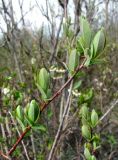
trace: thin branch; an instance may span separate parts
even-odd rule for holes
[[[23,4],[24,0],[22,0],[22,2],[19,0],[18,1],[20,9],[21,16],[22,18],[22,22],[23,26],[25,26],[25,22],[23,14]]]
[[[3,123],[0,124],[1,128],[2,136],[3,137],[5,141],[4,144],[5,142],[5,148],[4,146],[6,154],[7,154],[8,150],[7,144],[6,140],[7,138],[3,124]],[[5,156],[10,160],[12,159],[8,156]],[[4,157],[5,155],[5,153],[4,155],[1,151],[0,154],[1,152]],[[0,118],[1,116],[1,110],[0,112]]]
[[[59,26],[56,37],[54,45],[52,54],[50,58],[50,63],[52,63],[52,61],[55,55],[57,48],[58,43],[59,41],[59,37],[62,25],[63,21],[64,14],[62,14],[61,20]]]
[[[4,146],[5,149],[6,154],[8,152],[8,148],[6,142],[6,136],[4,128],[2,122],[1,125],[2,137],[4,138],[5,142],[5,148]],[[0,115],[1,115],[1,114],[0,113]],[[3,153],[3,155],[4,155],[4,154]],[[10,159],[10,158],[9,157],[9,159]]]
[[[9,157],[0,151],[0,155],[4,158],[9,160]]]
[[[111,152],[109,156],[108,160],[112,160],[115,153],[117,153],[117,150],[115,150]]]
[[[114,108],[118,102],[118,100],[115,100],[117,101],[113,102],[111,106],[107,111],[100,119],[101,122]]]
[[[10,138],[12,137],[12,134],[10,129],[8,117],[7,116],[5,120],[6,128],[6,129],[8,133]]]
[[[20,136],[20,132],[15,121],[13,116],[11,112],[9,112],[9,113],[11,117],[12,121],[14,124],[19,136]],[[23,140],[22,142],[21,140],[22,145],[24,149],[25,154],[27,158],[27,160],[31,160],[30,159],[28,155],[26,147]]]
[[[60,122],[61,122],[63,114],[64,106],[64,92],[63,92],[61,97],[60,108],[59,121]]]
[[[34,158],[34,160],[36,160],[36,151],[34,143],[34,138],[32,130],[31,131],[31,139],[32,147]]]
[[[30,12],[37,6],[33,5],[34,6],[30,7],[28,11],[27,11],[23,14],[22,15],[22,16],[18,22],[17,21],[17,25],[26,17],[24,16],[28,16],[26,15],[30,13],[28,12]]]
[[[55,139],[53,143],[53,145],[49,155],[48,160],[52,160],[54,156],[54,154],[57,148],[59,140],[61,135],[61,130],[62,132],[64,124],[66,116],[66,115],[68,111],[70,100],[72,89],[72,85],[73,87],[72,83],[73,85],[72,81],[71,84],[70,89],[67,101],[63,115],[62,119],[58,128],[57,135],[56,133]]]
[[[47,10],[46,14],[44,9],[43,6],[40,7],[37,1],[38,0],[35,0],[35,1],[37,5],[37,6],[42,14],[49,22],[51,25],[51,21],[49,16],[49,12],[48,9],[49,11],[48,7],[49,9],[48,4],[47,0],[46,1],[46,12]]]
[[[63,129],[65,129],[65,127],[66,127],[68,123],[68,119],[70,111],[72,100],[72,93],[70,96],[70,102],[69,102],[66,114],[65,118],[65,122],[63,126]],[[69,92],[69,93],[72,92],[72,87],[70,87]],[[71,82],[72,84],[73,87],[73,81]]]

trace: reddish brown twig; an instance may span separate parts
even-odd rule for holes
[[[73,80],[75,76],[80,70],[84,68],[84,64],[86,60],[86,58],[81,65],[77,67],[74,73],[73,74],[61,88],[52,96],[52,99],[51,97],[49,101],[48,99],[48,102],[42,104],[41,109],[41,114],[45,108],[46,109],[49,104],[57,97],[58,97],[66,86]],[[11,149],[9,150],[8,155],[11,155],[15,150],[18,145],[22,140],[24,137],[28,132],[29,130],[30,132],[31,126],[28,126],[18,139]],[[5,158],[8,159],[9,159],[7,155],[5,155],[1,152],[0,151],[0,155]]]
[[[22,140],[26,134],[31,128],[31,126],[28,126],[22,134],[18,139],[11,149],[9,150],[8,155],[11,155],[14,151],[18,145]]]
[[[9,155],[11,155],[15,150],[19,143],[21,142],[25,135],[26,135],[26,133],[31,129],[31,126],[28,126],[25,130],[21,135],[13,146],[9,151],[7,155],[4,154],[0,151],[0,155],[6,159],[9,159],[9,157],[8,157]],[[7,156],[8,155],[8,156]]]

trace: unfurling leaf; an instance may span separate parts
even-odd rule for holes
[[[49,74],[45,68],[42,68],[39,73],[38,82],[40,87],[46,92],[49,86],[49,81],[50,77],[49,79]]]
[[[96,160],[95,156],[93,154],[91,157],[91,160]]]
[[[86,55],[86,61],[84,65],[87,67],[91,64],[91,59],[89,55]]]
[[[35,125],[34,124],[33,129],[43,131],[41,132],[46,132],[46,127],[44,125],[38,124],[39,125]]]
[[[72,50],[71,54],[70,52],[69,61],[69,65],[68,65],[70,72],[74,72],[79,63],[79,55],[76,50],[75,48],[74,50]]]
[[[28,111],[30,104],[29,102],[24,109],[25,116],[28,116]]]
[[[85,43],[85,47],[88,48],[89,48],[91,41],[92,36],[92,32],[90,26],[90,25],[87,20],[86,18],[82,17],[80,19],[80,30],[83,37],[83,39]]]
[[[83,125],[88,125],[89,122],[87,121],[89,120],[84,117],[83,118],[82,116],[81,121]]]
[[[34,100],[32,100],[29,106],[28,111],[28,117],[29,121],[32,121],[30,122],[34,123],[38,120],[40,109],[39,111],[39,107],[36,101]]]
[[[77,51],[81,54],[83,54],[86,47],[85,45],[85,41],[83,37],[84,36],[80,36],[77,43]]]
[[[98,122],[98,115],[94,109],[93,108],[91,115],[91,123],[94,128],[97,124]]]
[[[87,160],[90,160],[91,159],[91,155],[89,150],[90,149],[86,148],[84,150],[84,155]]]
[[[86,125],[83,125],[82,128],[82,136],[89,140],[91,139],[91,134],[90,127]]]
[[[106,40],[104,30],[103,28],[97,32],[95,36],[91,45],[91,54],[93,55],[92,58],[94,58],[98,56],[100,52],[101,53],[105,47]]]
[[[87,104],[86,103],[82,105],[80,112],[81,117],[87,119],[89,111],[88,110]]]
[[[21,120],[22,122],[24,120],[24,116],[22,107],[20,106],[21,105],[17,106],[16,110],[16,114],[17,118]]]
[[[41,86],[37,85],[38,88],[41,94],[43,100],[46,100],[47,98],[47,96],[43,89],[42,90]]]

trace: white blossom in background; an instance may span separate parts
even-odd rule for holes
[[[49,72],[53,72],[56,71],[57,68],[53,65],[54,66],[51,66],[49,70],[51,71]]]
[[[72,90],[72,94],[76,97],[80,96],[81,94],[81,93],[77,91],[79,90]],[[68,93],[70,93],[70,89],[68,89]]]
[[[3,94],[6,95],[10,93],[10,89],[8,88],[3,88],[2,91]]]
[[[105,92],[108,92],[108,89],[107,88],[103,88],[104,93]]]
[[[31,63],[33,66],[36,62],[36,59],[35,58],[31,58]]]

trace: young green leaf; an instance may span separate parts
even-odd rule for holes
[[[87,67],[91,64],[91,59],[88,54],[87,56],[86,54],[86,61],[84,65]]]
[[[78,65],[79,63],[79,55],[76,50],[75,48],[74,50],[72,50],[71,54],[70,52],[69,61],[69,65],[68,65],[70,72],[74,72],[74,71]]]
[[[20,106],[21,105],[17,106],[16,110],[16,114],[17,118],[19,118],[22,122],[24,120],[24,116],[22,107]]]
[[[91,46],[91,54],[95,56],[91,57],[94,58],[98,56],[100,52],[101,53],[105,47],[106,40],[104,32],[104,29],[103,28],[99,30],[96,34],[94,38],[92,43],[94,43],[92,45],[94,46]]]
[[[34,100],[32,100],[29,106],[28,111],[28,119],[33,123],[34,123],[38,120],[40,109],[39,111],[39,107],[36,101]]]
[[[84,155],[87,160],[90,160],[91,159],[91,155],[89,150],[90,149],[86,148],[84,150]]]
[[[90,25],[87,20],[86,18],[82,17],[80,19],[80,30],[82,34],[83,38],[85,42],[85,47],[88,48],[89,48],[91,41],[92,36],[92,32],[90,26]]]
[[[38,124],[40,125],[35,125],[34,124],[33,129],[43,131],[41,132],[46,132],[46,127],[44,125]]]
[[[91,134],[90,127],[86,125],[83,125],[82,128],[82,136],[89,140],[91,139]]]
[[[80,36],[77,42],[77,51],[81,54],[83,54],[86,47],[84,38],[82,37],[84,36]]]
[[[39,73],[38,78],[38,82],[41,88],[46,92],[49,86],[49,81],[50,77],[49,74],[45,68],[42,68]]]
[[[96,160],[95,156],[93,154],[91,157],[91,160]]]
[[[84,118],[86,117],[81,117],[81,121],[82,125],[89,125],[89,123],[88,119]]]
[[[26,121],[21,121],[18,117],[17,119],[19,123],[22,128],[23,132],[26,128]]]
[[[94,45],[92,41],[90,48],[90,51],[89,56],[90,54],[90,58],[91,60],[94,56]]]
[[[45,92],[41,87],[41,86],[37,84],[37,86],[41,94],[43,100],[46,100],[47,98],[47,96]]]
[[[91,123],[94,128],[97,124],[98,122],[98,116],[97,112],[93,109],[91,115]]]
[[[30,104],[29,102],[24,109],[25,116],[28,116],[28,111]]]
[[[86,103],[84,103],[81,108],[80,111],[80,112],[81,117],[85,117],[83,118],[87,119],[89,113],[88,108]]]

